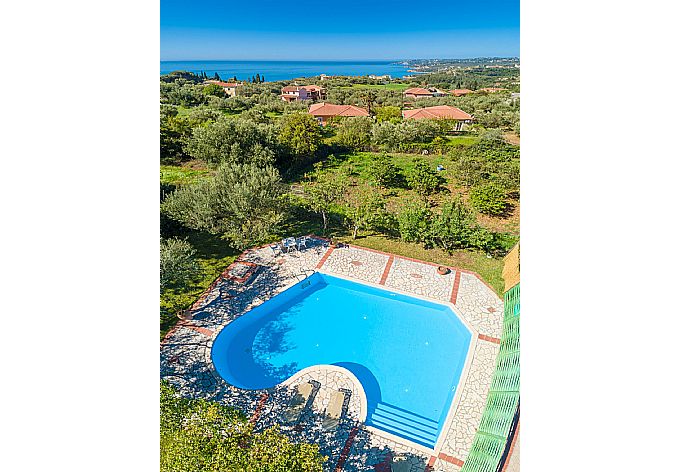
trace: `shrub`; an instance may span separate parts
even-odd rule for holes
[[[305,443],[293,443],[275,427],[259,432],[253,432],[253,425],[237,411],[217,403],[203,400],[182,398],[167,382],[161,382],[160,389],[160,472],[270,471],[286,471],[313,472],[323,470],[325,458],[319,454],[318,446]]]
[[[220,85],[216,84],[208,84],[202,89],[203,94],[212,96],[216,96],[221,98],[225,98],[226,94],[224,90]]]
[[[470,192],[470,203],[475,210],[481,213],[495,216],[499,216],[504,214],[508,207],[504,189],[494,184],[489,183],[472,188]]]
[[[336,142],[350,150],[357,151],[364,150],[371,144],[372,118],[362,116],[360,117],[351,117],[343,119],[337,128],[336,135]]]
[[[383,187],[390,187],[394,185],[399,181],[400,175],[399,169],[394,165],[391,158],[385,154],[373,155],[371,162],[367,168],[367,172],[372,181],[376,184]]]
[[[440,213],[434,216],[431,224],[428,242],[435,246],[443,248],[447,251],[451,251],[456,248],[468,247],[472,246],[471,242],[472,234],[475,230],[477,226],[474,216],[468,208],[458,199],[443,203]]]
[[[422,196],[427,196],[439,190],[441,183],[441,178],[436,171],[431,168],[427,162],[420,158],[413,159],[412,167],[407,175],[407,179],[409,186]]]
[[[188,241],[175,238],[160,241],[160,289],[162,292],[165,288],[184,286],[198,273],[199,266],[195,258],[196,251]]]
[[[398,229],[400,234],[401,240],[405,242],[416,242],[414,243],[425,242],[428,238],[429,228],[431,217],[431,213],[427,205],[420,202],[413,202],[406,204],[397,216]]]

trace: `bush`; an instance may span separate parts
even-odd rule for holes
[[[430,220],[431,220],[431,213],[427,205],[419,202],[408,202],[398,214],[397,219],[399,233],[402,241],[407,242],[413,242],[417,243],[427,241],[428,237]]]
[[[217,84],[209,84],[205,86],[204,87],[202,91],[204,95],[215,96],[217,97],[224,98],[226,95],[224,88]]]
[[[436,171],[431,168],[427,162],[420,158],[413,159],[412,167],[407,175],[407,179],[409,186],[422,196],[427,196],[439,190],[441,183],[441,178]]]
[[[336,142],[350,150],[357,151],[365,150],[371,143],[372,119],[368,117],[360,116],[362,117],[354,117],[344,118],[337,128],[336,135]]]
[[[504,189],[494,184],[489,183],[472,188],[470,192],[470,203],[475,210],[481,213],[496,216],[502,215],[506,212],[508,205]]]
[[[390,187],[396,184],[400,178],[400,173],[398,168],[393,163],[391,158],[385,154],[373,155],[371,162],[367,168],[367,172],[372,181],[376,184],[383,187]]]
[[[160,387],[160,472],[271,471],[315,472],[323,470],[325,457],[321,456],[316,445],[304,443],[293,443],[274,427],[258,433],[253,432],[253,425],[237,411],[217,403],[203,400],[182,398],[171,386],[162,381]]]
[[[199,266],[195,258],[196,251],[188,241],[174,238],[160,241],[160,288],[161,292],[167,288],[184,286],[188,284],[198,272]]]

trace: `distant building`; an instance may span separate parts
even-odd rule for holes
[[[203,83],[208,84],[213,84],[221,86],[227,95],[234,97],[237,95],[237,88],[242,85],[239,83],[230,83],[217,80],[208,80]]]
[[[432,88],[427,89],[423,88],[409,88],[404,91],[404,98],[412,98],[416,99],[421,98],[427,98],[443,96],[448,95],[440,89]]]
[[[391,75],[369,75],[368,78],[378,80],[392,80],[392,79]]]
[[[339,105],[327,103],[318,103],[310,106],[309,110],[309,114],[316,117],[320,124],[324,125],[332,118],[338,116],[345,117],[364,116],[368,116],[367,110],[356,106],[348,105]]]
[[[294,85],[296,86],[286,86],[281,89],[281,99],[288,102],[304,100],[320,100],[325,98],[325,89],[319,86],[315,85],[300,86]]]
[[[420,120],[425,119],[446,119],[455,121],[456,123],[454,130],[457,131],[461,131],[466,124],[471,124],[474,120],[471,115],[458,108],[446,105],[442,105],[440,106],[435,106],[403,111],[403,117],[406,119]]]
[[[479,92],[493,93],[502,92],[500,91],[505,91],[508,89],[492,87],[487,87],[489,88],[483,88],[479,89]]]
[[[463,96],[466,95],[473,93],[473,91],[469,89],[453,89],[455,90],[451,90],[449,93],[457,97]]]

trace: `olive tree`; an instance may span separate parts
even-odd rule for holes
[[[225,164],[221,165],[212,177],[181,188],[167,198],[162,205],[162,210],[172,218],[188,227],[219,235],[228,240],[233,248],[242,249],[264,241],[268,236],[273,234],[276,227],[283,220],[282,197],[285,192],[285,188],[276,169],[272,167],[260,167],[250,164]]]
[[[319,452],[317,445],[305,443],[293,443],[275,427],[259,432],[253,432],[253,425],[239,412],[221,404],[200,399],[185,399],[172,387],[163,380],[160,385],[160,472],[286,471],[305,472],[322,471],[325,459]]]
[[[273,164],[276,158],[275,129],[272,125],[257,123],[246,119],[230,118],[223,118],[203,126],[199,126],[194,129],[185,149],[190,156],[205,161],[209,164],[215,165],[225,162],[240,164],[252,163],[262,167]]]
[[[323,131],[321,126],[313,116],[307,113],[292,113],[283,118],[278,135],[278,139],[280,143],[287,147],[294,156],[301,157],[313,154],[319,149],[323,141]]]
[[[186,286],[194,277],[198,272],[199,266],[195,258],[196,251],[188,241],[175,238],[160,240],[160,290],[162,291],[167,288]]]
[[[312,180],[303,184],[303,189],[305,196],[305,202],[308,208],[322,217],[323,231],[327,230],[329,214],[336,203],[342,199],[347,187],[347,181],[344,175],[337,172],[330,172],[324,171],[321,162],[316,165],[316,170],[312,177]]]

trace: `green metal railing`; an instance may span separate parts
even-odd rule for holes
[[[473,443],[466,460],[462,468],[462,472],[496,472],[503,464],[509,438],[515,425],[516,414],[519,407],[520,371],[519,364],[519,353],[520,285],[519,283],[504,294],[504,319],[503,332],[496,362],[496,366],[489,392],[485,409]]]

